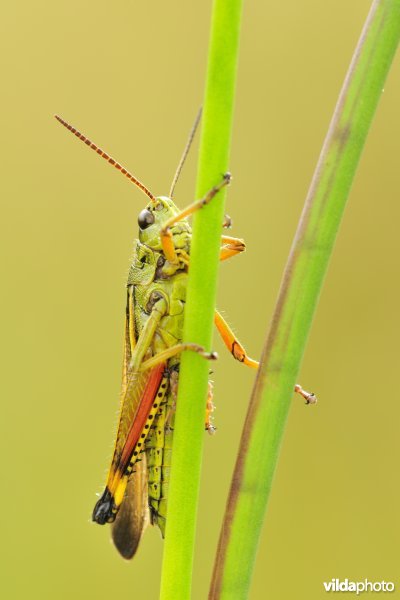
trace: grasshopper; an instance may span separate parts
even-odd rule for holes
[[[191,132],[172,184],[169,196],[154,196],[145,185],[120,164],[60,117],[55,117],[60,123],[117,169],[148,196],[149,201],[138,217],[139,235],[134,244],[134,252],[128,275],[126,294],[126,310],[120,415],[114,450],[105,489],[95,506],[92,517],[98,524],[112,523],[112,538],[120,554],[128,560],[134,556],[144,530],[149,522],[158,526],[163,537],[165,532],[169,477],[173,437],[174,410],[179,376],[180,353],[187,350],[197,352],[207,360],[213,360],[218,356],[193,343],[183,343],[182,338],[185,300],[190,259],[191,233],[188,217],[211,202],[222,188],[230,183],[231,177],[228,173],[202,198],[180,211],[172,200],[174,189],[200,119],[199,113]],[[236,360],[252,368],[258,368],[258,362],[249,357],[241,344],[220,313],[215,311],[215,325],[225,345]],[[242,239],[224,235],[221,239],[220,261],[224,261],[243,252],[246,246]],[[210,383],[205,412],[205,429],[211,433],[215,431],[212,421],[212,391]],[[314,403],[315,397],[296,384],[295,391],[303,396],[307,403]],[[225,226],[230,226],[230,219],[226,218]]]

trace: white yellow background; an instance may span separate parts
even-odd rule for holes
[[[166,194],[188,132],[202,98],[211,2],[86,2],[10,2],[1,10],[2,198],[2,414],[1,419],[2,495],[2,597],[9,599],[157,598],[162,546],[158,531],[148,531],[134,563],[123,563],[109,542],[108,530],[89,523],[96,493],[101,490],[112,445],[118,400],[124,312],[124,282],[144,196],[57,124],[52,115],[56,111],[125,164],[157,194]],[[356,178],[315,319],[299,380],[319,394],[320,404],[310,409],[295,398],[261,542],[250,599],[314,600],[326,597],[322,582],[334,578],[394,580],[399,576],[399,367],[400,63],[396,58]],[[233,234],[246,239],[249,252],[222,267],[218,303],[253,356],[259,354],[303,201],[344,75],[370,4],[367,0],[293,0],[289,2],[245,2],[231,166],[234,179],[228,195],[228,211],[234,220]],[[254,374],[232,360],[216,339],[215,346],[221,357],[214,373],[217,435],[206,439],[193,596],[194,600],[205,599],[228,486]],[[175,195],[181,207],[193,199],[196,154],[193,150]]]

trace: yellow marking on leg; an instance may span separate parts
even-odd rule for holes
[[[190,343],[181,343],[162,351],[151,358],[143,362],[140,367],[140,371],[144,371],[148,369],[153,368],[159,364],[166,361],[172,357],[184,351],[191,351],[195,352],[199,354],[203,357],[208,360],[216,360],[218,355],[214,352],[208,353],[210,352],[205,351],[203,347],[196,344]]]
[[[164,297],[156,302],[152,309],[152,311],[141,332],[133,353],[130,365],[130,369],[132,373],[140,370],[143,363],[143,360],[153,340],[157,328],[161,319],[165,314],[167,310],[167,305]]]
[[[120,506],[123,500],[128,480],[128,476],[125,476],[121,478],[113,495],[114,502],[117,508]]]
[[[235,248],[238,252],[242,252],[245,251],[246,247],[245,241],[243,239],[230,236],[226,236],[224,235],[222,236],[221,237],[221,242],[222,244],[232,246],[232,248]]]
[[[259,364],[257,361],[248,357],[245,350],[238,340],[233,332],[218,311],[215,311],[214,321],[217,328],[225,345],[230,351],[234,358],[246,365],[253,368],[258,368]],[[317,399],[314,393],[310,393],[303,389],[301,385],[296,384],[293,392],[300,394],[305,400],[307,404],[316,404]]]
[[[220,261],[224,261],[231,257],[243,252],[246,250],[246,246],[244,240],[237,238],[229,236],[221,236],[221,242],[223,245],[220,250]]]
[[[161,230],[160,234],[161,242],[164,254],[167,260],[172,263],[176,262],[177,258],[177,253],[176,255],[175,247],[173,241],[173,237],[170,228],[166,230]]]
[[[128,290],[128,299],[129,321],[129,335],[131,351],[132,352],[136,345],[135,326],[134,304],[133,295],[134,291],[133,286],[130,286]]]
[[[239,251],[235,249],[227,247],[222,247],[220,250],[220,254],[219,259],[221,262],[239,254],[241,252],[239,249]]]
[[[250,358],[241,344],[227,323],[223,318],[218,311],[215,311],[214,321],[218,331],[219,332],[224,343],[235,359],[249,367],[257,369],[259,365],[258,361]]]

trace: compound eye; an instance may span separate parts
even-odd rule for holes
[[[138,217],[138,224],[141,230],[145,229],[154,223],[155,219],[154,214],[150,211],[147,209],[143,209],[140,213]]]

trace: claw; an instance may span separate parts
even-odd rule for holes
[[[295,392],[300,394],[305,400],[305,404],[309,405],[310,404],[316,404],[317,402],[317,398],[315,394],[314,393],[310,393],[303,389],[301,385],[297,384],[296,383],[294,390]]]
[[[209,425],[205,427],[206,431],[210,434],[208,435],[213,435],[215,434],[217,429],[214,425],[210,424]]]
[[[232,223],[233,225],[232,218],[227,214],[225,214],[224,219],[222,226],[223,228],[228,229],[232,228]]]
[[[223,178],[226,184],[229,184],[231,182],[232,178],[232,176],[230,172],[226,172],[223,176]]]

